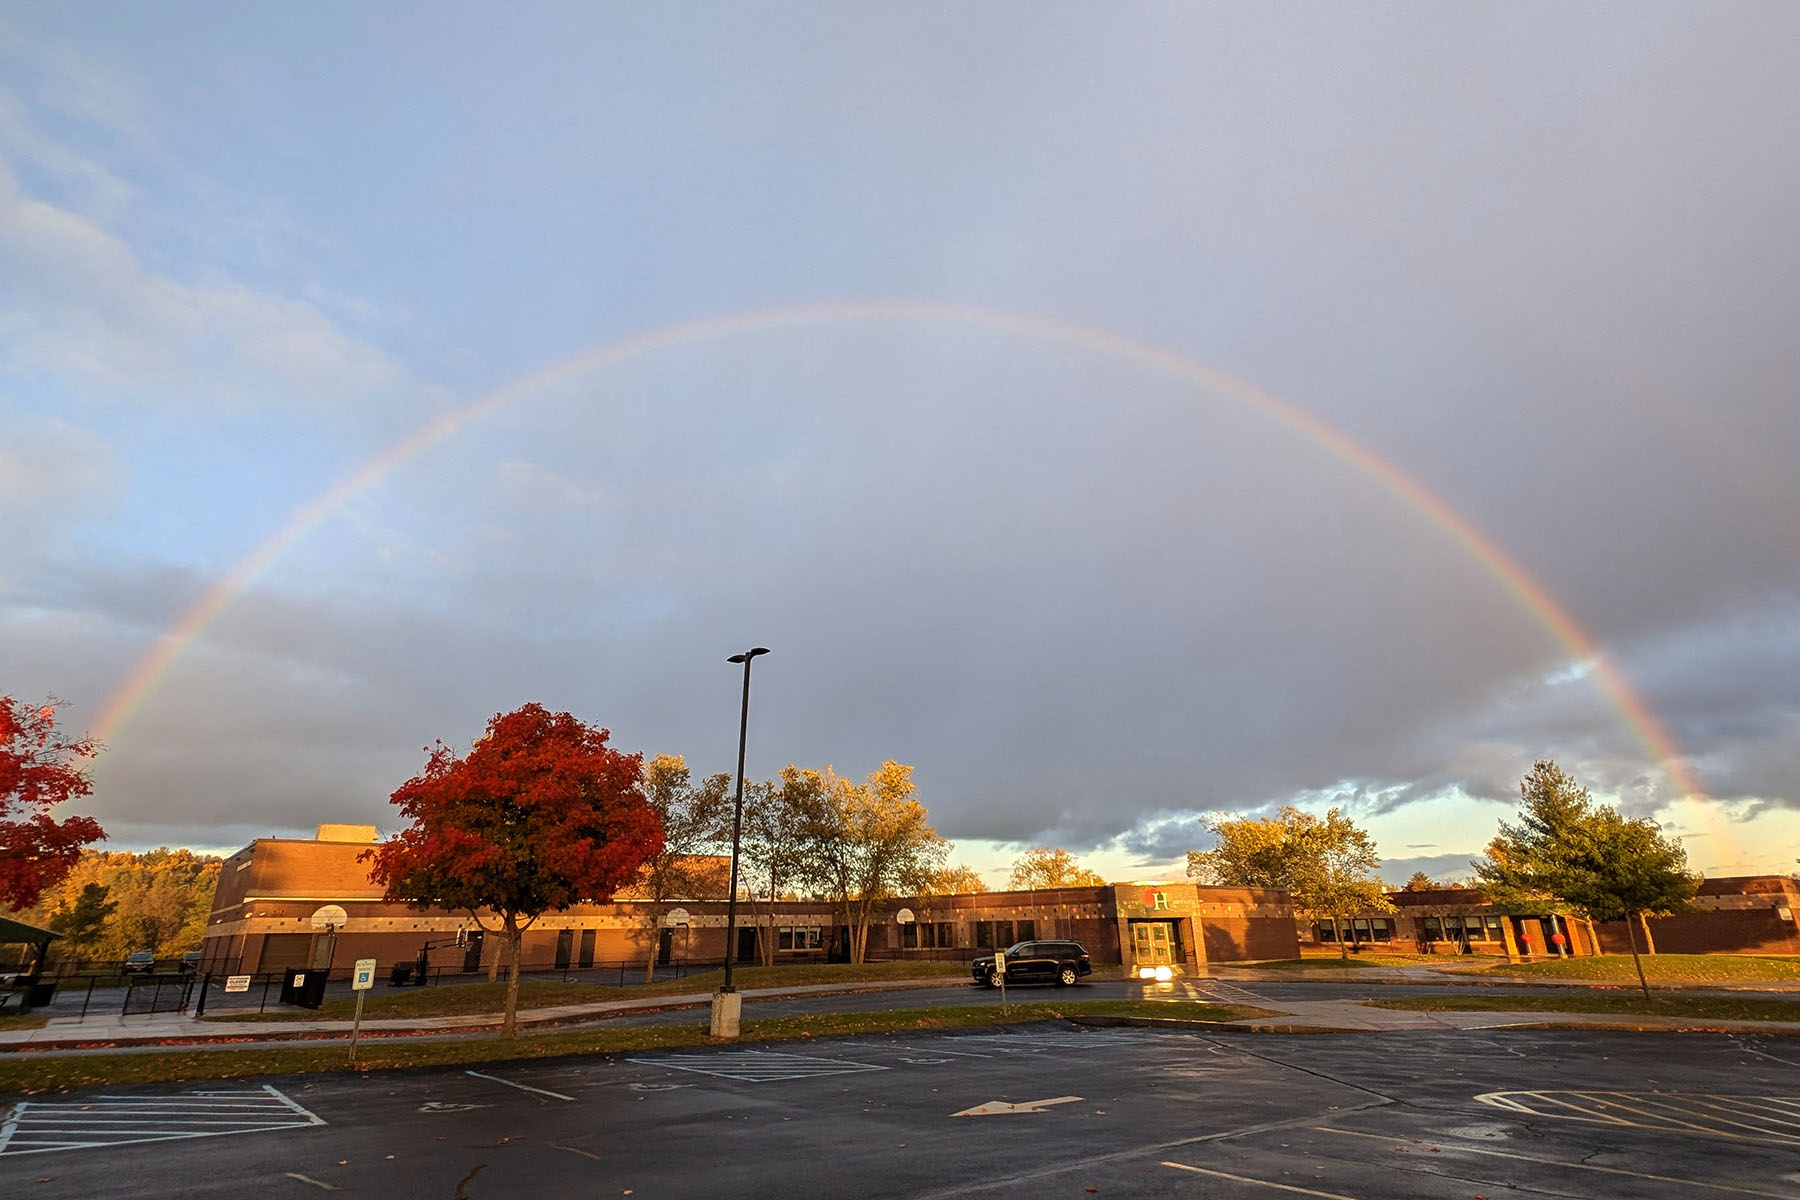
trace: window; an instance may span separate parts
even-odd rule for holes
[[[1501,930],[1501,919],[1497,917],[1470,916],[1466,917],[1450,916],[1445,919],[1446,937],[1451,940],[1466,940],[1471,942],[1492,940],[1496,941],[1503,940]]]
[[[995,945],[994,934],[994,926],[992,922],[981,921],[975,923],[976,949],[993,949]]]
[[[1035,938],[1035,920],[1025,920],[1017,922],[1017,936],[1022,940],[1029,940]]]
[[[1443,933],[1440,918],[1433,916],[1423,917],[1422,926],[1422,935],[1425,940],[1432,941],[1443,940]]]
[[[901,944],[902,948],[914,949],[919,947],[919,926],[915,923],[908,923],[901,926]]]
[[[1326,919],[1316,923],[1316,935],[1318,941],[1335,943],[1338,939],[1334,920]]]
[[[821,945],[822,928],[817,926],[801,927],[786,926],[780,928],[777,943],[777,949],[787,951],[798,951],[819,949]]]
[[[1002,947],[1010,946],[1017,940],[1015,936],[1014,923],[1009,921],[994,921],[995,945]]]
[[[939,948],[955,948],[954,926],[948,922],[939,922],[937,926],[937,938],[936,943]]]
[[[1377,942],[1390,942],[1392,938],[1392,922],[1386,918],[1375,918],[1370,921],[1373,940]]]

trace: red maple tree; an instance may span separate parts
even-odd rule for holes
[[[79,762],[96,754],[99,744],[91,738],[72,739],[56,734],[56,702],[52,700],[32,708],[0,694],[0,908],[19,910],[35,904],[43,890],[61,881],[75,865],[83,845],[106,838],[100,823],[88,816],[70,816],[57,822],[50,811],[67,800],[91,794],[92,784]]]
[[[492,718],[467,755],[459,757],[441,742],[429,748],[425,771],[402,785],[390,798],[413,823],[364,858],[374,858],[371,880],[386,887],[387,898],[418,906],[466,910],[484,929],[483,913],[491,915],[503,935],[509,968],[502,1036],[515,1033],[521,936],[541,914],[586,901],[602,901],[635,878],[642,863],[661,849],[664,831],[639,787],[641,756],[611,749],[608,732],[534,703]]]

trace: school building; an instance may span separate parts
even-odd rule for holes
[[[1176,881],[903,898],[883,903],[871,926],[866,954],[871,959],[965,960],[1019,941],[1061,939],[1080,941],[1101,973],[1167,965],[1177,973],[1200,971],[1208,964],[1277,959],[1341,949],[1532,958],[1556,954],[1626,953],[1631,949],[1624,923],[1595,924],[1552,913],[1501,912],[1476,888],[1389,893],[1395,911],[1334,920],[1298,920],[1284,891],[1203,886]],[[424,960],[433,971],[484,971],[503,956],[502,941],[464,913],[413,908],[384,900],[362,857],[377,843],[373,825],[324,825],[313,839],[261,838],[225,860],[209,921],[202,966],[216,973],[272,972],[298,967],[347,967],[357,958],[376,958],[383,970]],[[646,962],[653,949],[660,964],[718,965],[726,953],[728,860],[715,856],[695,893],[658,906],[627,889],[608,901],[545,914],[525,932],[521,961],[537,971]],[[1637,932],[1641,951],[1800,955],[1800,880],[1774,875],[1706,879],[1688,913],[1644,921]],[[777,962],[847,960],[850,930],[829,901],[740,900],[734,962],[757,963],[766,944]]]
[[[1481,954],[1526,959],[1565,953],[1576,955],[1630,953],[1632,937],[1624,922],[1592,923],[1546,911],[1539,913],[1500,912],[1479,889],[1437,889],[1388,893],[1396,911],[1304,923],[1300,933],[1301,944],[1312,950],[1343,947],[1425,954]],[[1793,915],[1800,906],[1800,881],[1790,876],[1766,875],[1705,879],[1687,912],[1641,921],[1635,935],[1639,952],[1800,955],[1800,930]]]
[[[883,904],[870,930],[866,956],[873,959],[963,960],[1028,939],[1070,939],[1087,947],[1097,970],[1168,966],[1177,973],[1200,970],[1206,963],[1294,957],[1299,952],[1294,917],[1285,892],[1267,890],[1206,887],[1184,881],[895,899]],[[303,967],[346,967],[358,958],[375,958],[383,970],[425,958],[431,970],[482,971],[505,952],[499,937],[483,931],[466,913],[413,908],[384,900],[362,857],[378,840],[374,826],[325,825],[313,839],[260,838],[224,862],[203,948],[203,969],[217,973],[253,973]],[[626,890],[606,903],[580,905],[541,916],[523,935],[522,963],[535,969],[580,969],[604,964],[645,963],[653,948],[660,963],[720,964],[726,952],[726,861],[719,858],[713,886],[659,907]],[[759,962],[759,937],[773,944],[776,962],[846,959],[850,931],[830,902],[739,900],[735,962]]]

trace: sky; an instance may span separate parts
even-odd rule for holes
[[[492,714],[535,700],[609,728],[621,749],[683,754],[698,773],[732,770],[741,678],[725,656],[757,644],[747,771],[825,764],[858,778],[889,758],[910,763],[937,829],[996,885],[1024,847],[1060,844],[1113,880],[1177,877],[1207,814],[1342,807],[1376,834],[1386,877],[1466,875],[1536,759],[1554,758],[1606,800],[1663,823],[1710,876],[1793,870],[1800,843],[1800,238],[1800,10],[1790,4],[1146,5],[34,4],[0,0],[0,694],[65,700],[64,724],[103,737],[90,803],[117,848],[223,848],[345,820],[396,827],[387,799],[437,739],[466,746]]]

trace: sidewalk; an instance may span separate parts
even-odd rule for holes
[[[1562,988],[1587,989],[1599,988],[1637,990],[1637,980],[1547,978],[1500,973],[1487,975],[1482,967],[1459,964],[1341,968],[1308,968],[1296,970],[1270,970],[1214,964],[1208,969],[1211,978],[1240,983],[1299,983],[1316,982],[1475,987],[1525,987],[1548,990]],[[1800,983],[1766,982],[1716,982],[1671,984],[1651,982],[1652,992],[1737,993],[1741,992],[1800,994]]]
[[[1268,1003],[1264,1007],[1281,1010],[1281,1016],[1252,1018],[1224,1024],[1259,1032],[1386,1032],[1500,1029],[1550,1025],[1561,1027],[1576,1026],[1759,1033],[1800,1034],[1800,1024],[1774,1021],[1732,1020],[1646,1015],[1511,1011],[1424,1011],[1381,1009],[1350,1000]]]
[[[347,1020],[238,1021],[197,1019],[187,1014],[158,1014],[129,1017],[51,1018],[43,1029],[0,1030],[0,1052],[57,1048],[130,1046],[134,1044],[261,1043],[300,1040],[348,1039],[353,1023]],[[598,1020],[633,1012],[708,1006],[712,992],[523,1009],[518,1012],[519,1027]],[[362,1037],[416,1037],[478,1032],[498,1028],[499,1013],[488,1013],[362,1021]],[[925,979],[847,982],[741,990],[746,1002],[812,995],[958,986],[954,978],[941,977]]]

